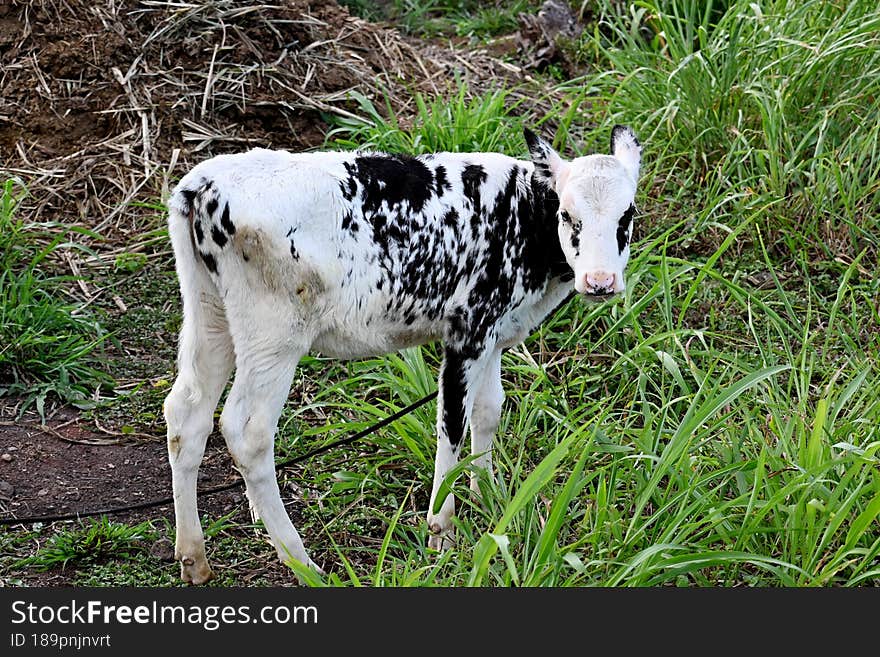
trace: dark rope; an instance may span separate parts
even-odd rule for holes
[[[438,393],[434,391],[426,396],[376,423],[350,436],[329,443],[298,456],[289,458],[276,463],[275,467],[277,471],[284,467],[305,461],[332,449],[353,443],[364,438],[389,425],[436,398]],[[156,507],[173,503],[173,497],[168,497],[125,506],[97,510],[50,516],[15,518],[0,518],[0,526],[41,522],[45,523],[66,520],[71,520],[102,515],[112,515],[130,511]],[[204,497],[237,488],[244,484],[243,479],[239,479],[234,482],[197,492],[197,497]]]

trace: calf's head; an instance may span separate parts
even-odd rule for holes
[[[533,176],[557,195],[559,200],[558,231],[561,247],[568,263],[573,269],[575,291],[587,297],[599,297],[622,292],[625,288],[624,271],[630,255],[629,246],[635,209],[634,201],[641,158],[641,147],[631,128],[617,125],[613,128],[611,136],[611,155],[596,154],[565,161],[547,142],[526,129],[524,135],[535,167]]]

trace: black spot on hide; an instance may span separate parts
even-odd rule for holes
[[[196,191],[188,189],[182,189],[180,192],[184,200],[184,210],[185,214],[192,214],[195,200],[197,193]]]
[[[350,210],[343,215],[342,222],[341,226],[343,230],[346,230],[353,234],[358,232],[359,228],[358,223],[354,219],[353,213]]]
[[[453,189],[447,177],[447,173],[445,167],[439,164],[435,170],[435,192],[438,198],[443,196],[444,192]]]
[[[218,271],[217,263],[215,258],[212,254],[199,251],[201,257],[209,271],[217,275]]]
[[[522,249],[522,267],[526,288],[531,291],[539,289],[548,278],[560,277],[573,279],[573,273],[568,265],[561,247],[558,235],[558,226],[559,200],[556,194],[533,175],[531,181],[530,194],[519,199],[520,208],[519,213],[524,245]]]
[[[235,234],[236,229],[230,218],[229,206],[228,202],[224,204],[224,209],[222,213],[220,223],[223,228],[230,236]]]
[[[373,239],[376,243],[384,247],[383,250],[387,250],[387,236],[385,233],[385,229],[387,222],[386,216],[382,214],[376,214],[372,216]]]
[[[354,163],[347,162],[342,163],[347,173],[347,177],[339,182],[340,190],[345,200],[352,201],[356,195],[357,189],[357,169]]]
[[[441,377],[443,412],[442,410],[443,423],[448,438],[455,452],[459,449],[464,435],[465,427],[465,389],[466,385],[465,370],[466,358],[455,349],[446,348]]]
[[[635,206],[631,204],[619,220],[618,227],[616,232],[618,248],[621,254],[629,243],[631,236],[630,228],[635,211]]]
[[[543,154],[544,150],[541,146],[541,142],[538,136],[534,132],[527,128],[523,128],[523,133],[528,150],[533,154]]]
[[[469,164],[464,167],[461,177],[465,196],[470,200],[475,212],[479,212],[481,205],[481,186],[487,181],[487,174],[485,170],[481,165],[473,164]]]
[[[424,163],[413,157],[402,155],[366,155],[355,158],[355,176],[363,188],[362,197],[362,206],[365,213],[377,212],[383,206],[390,208],[406,203],[412,212],[421,212],[427,202],[431,198],[433,190],[433,175]]]
[[[211,229],[212,238],[217,245],[222,248],[226,245],[227,241],[227,237],[225,233],[218,227],[215,224]]]

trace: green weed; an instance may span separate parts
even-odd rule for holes
[[[65,401],[84,406],[98,388],[113,386],[111,378],[95,366],[93,354],[103,343],[106,336],[101,326],[76,304],[65,298],[64,286],[73,280],[70,276],[53,273],[54,258],[69,249],[86,249],[67,240],[69,234],[93,236],[84,228],[48,224],[27,224],[15,217],[15,208],[25,191],[14,179],[4,181],[0,211],[0,394],[20,394],[26,396],[22,411],[34,404],[42,414],[46,396],[52,392]]]
[[[347,7],[352,14],[374,21],[379,20],[391,21],[404,32],[425,37],[452,36],[473,36],[483,38],[516,30],[518,26],[517,15],[527,11],[535,4],[529,0],[498,1],[487,3],[474,0],[393,0],[387,3],[377,3],[366,0],[343,0],[340,4]]]
[[[155,538],[152,526],[148,521],[132,526],[111,521],[106,516],[101,518],[79,523],[79,528],[57,532],[34,554],[17,562],[16,567],[28,567],[40,570],[47,570],[58,567],[77,566],[86,566],[110,559],[125,560],[130,558],[146,549],[146,542]]]
[[[415,95],[416,113],[409,130],[400,124],[387,100],[384,117],[369,99],[357,93],[351,95],[357,104],[360,118],[332,117],[333,128],[327,133],[327,144],[335,148],[350,149],[356,148],[415,154],[444,151],[464,152],[482,150],[517,153],[522,150],[522,120],[518,115],[522,100],[512,101],[504,88],[472,97],[466,84],[459,82],[450,98],[437,98],[430,102],[421,94]]]

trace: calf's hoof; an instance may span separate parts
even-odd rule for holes
[[[214,575],[207,561],[203,559],[199,560],[186,556],[180,558],[181,568],[181,579],[186,583],[194,585],[201,585],[213,579]]]
[[[429,524],[429,529],[431,533],[428,539],[428,548],[440,552],[450,549],[454,546],[451,528],[443,529],[437,522]]]

